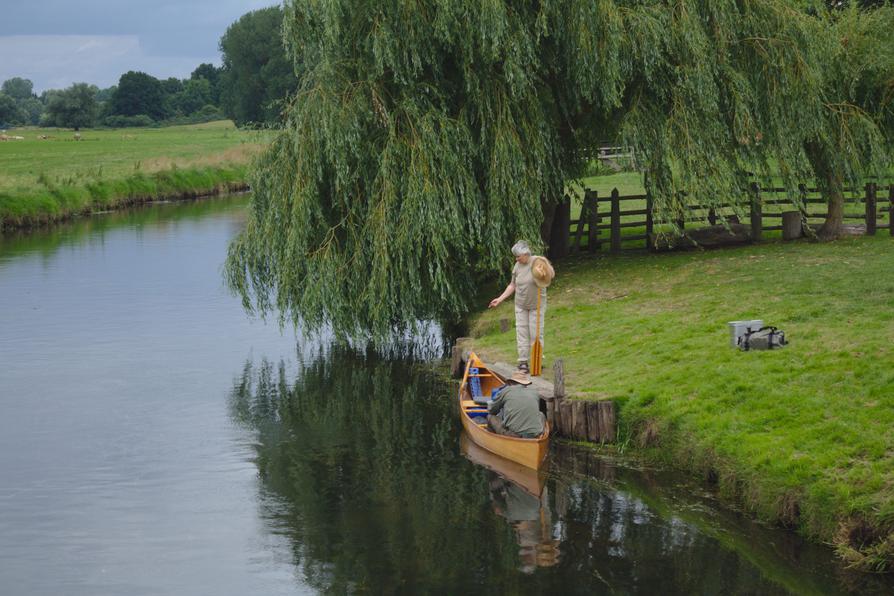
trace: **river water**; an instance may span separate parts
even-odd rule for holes
[[[390,593],[747,594],[884,593],[892,588],[890,581],[846,573],[825,548],[807,545],[788,532],[766,528],[717,506],[709,491],[658,471],[634,469],[575,447],[555,444],[544,474],[525,471],[475,449],[461,436],[452,406],[455,386],[445,378],[439,337],[394,346],[386,353],[335,346],[324,337],[302,338],[276,324],[250,318],[222,286],[221,269],[228,242],[240,228],[247,198],[234,197],[99,215],[39,232],[0,237],[0,593],[13,595]]]

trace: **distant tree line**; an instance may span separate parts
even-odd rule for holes
[[[32,81],[19,76],[6,80],[0,89],[0,127],[31,125],[52,126],[77,129],[97,126],[122,127],[192,123],[231,118],[238,126],[274,124],[278,121],[284,99],[297,87],[297,79],[292,65],[286,56],[281,33],[283,16],[281,7],[276,6],[246,13],[228,28],[220,40],[223,67],[201,63],[187,79],[170,78],[160,79],[144,72],[130,71],[121,75],[117,85],[103,89],[87,83],[76,83],[66,89],[45,91],[38,96],[34,93]]]

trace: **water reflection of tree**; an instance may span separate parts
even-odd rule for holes
[[[688,518],[663,509],[650,500],[651,488],[604,462],[556,445],[544,500],[551,516],[539,540],[561,539],[561,557],[527,575],[514,522],[494,513],[493,477],[458,454],[450,385],[432,371],[400,359],[389,361],[359,356],[355,352],[334,350],[295,371],[266,363],[246,366],[231,392],[231,417],[256,433],[256,460],[261,482],[261,515],[271,532],[287,536],[293,562],[313,588],[327,592],[420,593],[543,593],[551,590],[572,594],[612,593],[784,593],[785,579],[797,582],[799,577],[785,565],[766,578],[767,566],[758,563],[738,546],[724,543],[722,526],[713,534],[705,532],[703,519],[694,524]]]
[[[271,528],[290,537],[294,560],[314,588],[338,592],[365,588],[375,592],[425,592],[497,590],[520,590],[513,536],[504,522],[490,513],[489,489],[485,477],[458,456],[446,384],[430,372],[404,362],[383,362],[342,351],[317,360],[300,370],[294,383],[283,365],[246,366],[231,395],[232,418],[257,432],[257,465],[265,493],[263,516]]]
[[[559,464],[570,473],[557,479],[553,489],[554,507],[561,522],[562,558],[573,561],[581,570],[588,569],[598,576],[604,588],[635,593],[762,594],[788,594],[791,587],[798,587],[794,592],[807,594],[838,593],[833,585],[820,586],[814,577],[801,571],[796,562],[788,562],[777,556],[771,559],[755,557],[755,550],[775,550],[768,530],[752,539],[760,541],[752,545],[735,539],[736,529],[726,520],[721,520],[716,509],[701,505],[685,492],[664,488],[662,498],[658,497],[650,475],[616,467],[606,460],[567,446],[561,446],[553,455],[553,465]],[[666,478],[663,484],[670,488],[673,484]]]

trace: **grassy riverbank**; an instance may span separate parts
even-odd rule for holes
[[[24,139],[0,143],[0,228],[26,226],[62,219],[76,214],[108,209],[131,203],[157,199],[188,197],[244,187],[249,161],[264,145],[264,134],[237,130],[229,120],[196,125],[154,128],[82,130],[78,141],[70,130],[26,128],[9,132]]]
[[[546,342],[546,371],[556,355],[566,359],[567,384],[576,399],[615,399],[620,407],[622,446],[641,446],[647,455],[716,480],[721,493],[764,519],[795,527],[815,539],[834,544],[843,557],[866,570],[890,569],[894,556],[894,294],[894,239],[881,237],[849,239],[830,244],[774,243],[716,251],[658,255],[642,253],[570,260],[559,264],[557,279],[550,292]],[[728,320],[760,318],[785,330],[792,344],[781,351],[742,353],[729,347]],[[512,318],[511,304],[480,314],[473,322],[475,345],[492,358],[514,359],[514,332],[499,333],[499,318]]]

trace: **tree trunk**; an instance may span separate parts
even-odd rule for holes
[[[837,179],[837,185],[827,190],[827,211],[826,218],[823,224],[820,228],[817,234],[820,239],[827,240],[831,240],[837,238],[842,235],[843,230],[844,198],[840,179]]]
[[[566,257],[569,250],[570,222],[570,201],[567,196],[563,196],[560,201],[556,204],[552,214],[551,228],[548,240],[544,238],[545,243],[548,247],[547,256],[554,261]],[[545,223],[541,227],[541,233]]]
[[[817,232],[817,237],[822,240],[832,240],[841,236],[843,231],[844,199],[842,174],[835,169],[831,159],[817,143],[811,142],[805,145],[807,155],[818,181],[818,185],[827,203],[827,212],[825,221]]]
[[[551,247],[551,240],[554,220],[557,208],[557,202],[549,199],[546,197],[541,197],[541,208],[543,215],[540,231],[542,241],[547,247]]]

